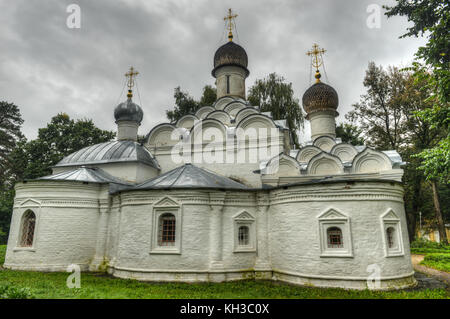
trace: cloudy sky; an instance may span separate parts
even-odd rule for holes
[[[379,1],[373,0],[255,0],[251,1],[233,0],[123,0],[119,1],[97,0],[0,0],[0,100],[12,102],[19,106],[24,119],[23,131],[28,138],[36,138],[38,128],[43,127],[59,112],[64,112],[75,118],[91,118],[96,125],[104,129],[115,129],[113,109],[126,96],[121,93],[124,83],[124,74],[132,64],[140,73],[138,80],[140,99],[135,93],[135,100],[144,108],[144,119],[139,134],[145,134],[156,124],[166,121],[165,110],[173,108],[173,90],[177,85],[198,99],[205,84],[215,85],[211,73],[214,52],[226,39],[223,18],[230,6],[239,15],[236,21],[238,33],[234,40],[245,48],[248,54],[250,75],[246,83],[249,88],[255,80],[275,71],[293,84],[295,94],[299,99],[310,84],[310,59],[304,54],[316,42],[327,50],[324,59],[328,79],[323,75],[322,79],[334,86],[339,95],[340,101],[338,123],[364,92],[362,81],[369,60],[384,65],[406,65],[412,61],[415,51],[425,40],[416,38],[398,39],[408,25],[405,18],[396,17],[388,20],[382,15],[379,28],[369,28],[366,22],[371,13],[366,11],[370,4],[393,4],[392,0]],[[67,28],[67,5],[77,3],[81,9],[81,29]]]

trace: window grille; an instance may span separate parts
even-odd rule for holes
[[[238,230],[238,242],[240,246],[244,246],[249,245],[249,228],[246,226],[240,226]]]
[[[34,234],[35,228],[36,218],[35,214],[31,211],[27,211],[29,212],[26,212],[23,218],[21,242],[20,243],[22,247],[31,247],[33,244]]]
[[[328,244],[328,248],[343,248],[343,243],[342,232],[340,228],[336,227],[330,227],[332,228],[328,228],[327,232]]]
[[[176,228],[176,220],[174,215],[172,214],[162,214],[159,220],[159,238],[158,242],[160,246],[174,246],[176,238],[175,234]]]

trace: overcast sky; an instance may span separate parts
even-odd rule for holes
[[[215,85],[211,73],[214,51],[226,41],[223,18],[230,6],[239,16],[236,20],[238,34],[234,40],[247,50],[250,74],[246,81],[247,89],[257,80],[275,71],[293,84],[295,95],[300,99],[310,84],[310,60],[305,53],[316,42],[327,50],[324,58],[328,80],[322,72],[322,80],[332,85],[338,92],[340,101],[338,123],[364,92],[362,81],[369,60],[384,65],[406,65],[411,62],[418,47],[424,43],[424,39],[409,38],[399,39],[408,25],[405,18],[396,17],[387,20],[382,13],[380,28],[369,28],[366,23],[368,17],[367,8],[370,4],[383,5],[394,1],[354,0],[255,0],[251,1],[233,0],[162,0],[158,1],[140,0],[124,0],[120,1],[96,0],[75,1],[71,0],[0,0],[0,99],[19,105],[24,120],[23,131],[28,138],[36,138],[38,128],[43,127],[59,112],[64,112],[75,118],[91,118],[99,128],[116,130],[113,115],[114,106],[126,98],[124,93],[120,96],[124,83],[124,74],[132,64],[139,71],[138,82],[140,97],[135,94],[135,101],[143,107],[144,117],[139,133],[144,135],[156,124],[167,121],[164,111],[173,107],[173,90],[177,85],[198,99],[205,84]],[[77,3],[81,9],[81,29],[69,29],[66,25],[67,5]]]

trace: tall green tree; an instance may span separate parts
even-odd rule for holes
[[[175,106],[173,110],[167,110],[166,115],[170,122],[175,122],[183,116],[188,114],[192,114],[196,112],[200,106],[212,105],[216,100],[216,89],[209,85],[206,85],[203,89],[202,95],[199,101],[195,100],[188,92],[182,91],[180,87],[175,87],[174,92]]]
[[[80,149],[91,145],[109,141],[115,137],[115,132],[98,129],[91,120],[85,119],[74,120],[64,113],[60,113],[52,118],[47,127],[39,129],[38,134],[38,138],[23,145],[23,148],[16,149],[13,156],[19,157],[25,154],[26,160],[24,171],[22,176],[26,179],[31,179],[46,175],[51,174],[51,167],[61,160],[64,157]]]
[[[421,160],[417,159],[414,155],[431,146],[436,144],[440,135],[440,131],[433,127],[419,116],[418,112],[433,108],[428,98],[434,93],[428,89],[424,89],[424,83],[417,80],[412,72],[408,70],[402,70],[392,67],[385,70],[371,62],[366,73],[364,84],[368,92],[361,96],[361,101],[355,104],[353,110],[347,114],[347,118],[358,123],[363,130],[366,144],[381,150],[392,149],[396,150],[408,164],[405,168],[404,180],[405,184],[405,207],[408,223],[408,230],[411,240],[415,237],[416,221],[420,211],[424,211],[424,201],[432,202],[434,197],[424,197],[425,179],[423,172],[417,169],[421,164]]]
[[[259,105],[261,112],[271,112],[274,120],[286,119],[289,130],[294,143],[299,148],[298,136],[297,131],[304,126],[304,117],[298,99],[294,95],[292,83],[287,83],[283,77],[275,73],[271,73],[265,78],[256,80],[254,85],[249,89],[248,100],[253,105]]]
[[[404,118],[399,101],[399,92],[403,92],[406,79],[397,67],[390,67],[385,71],[382,66],[377,66],[373,61],[369,63],[363,83],[368,92],[362,95],[360,101],[352,105],[354,109],[346,115],[346,119],[351,121],[357,123],[367,137],[366,144],[372,147],[383,150],[390,149],[399,150],[403,140],[404,128],[402,125]]]
[[[337,138],[341,138],[342,142],[347,143],[349,143],[353,145],[364,145],[364,139],[362,136],[362,130],[357,126],[350,123],[340,123],[340,124],[336,126],[336,136]]]
[[[423,160],[420,168],[425,171],[426,177],[430,182],[433,190],[436,215],[438,222],[440,236],[444,242],[448,242],[446,235],[439,201],[438,182],[449,185],[450,181],[449,173],[450,161],[450,132],[448,127],[450,120],[450,105],[449,101],[450,91],[450,59],[449,55],[450,45],[450,17],[449,2],[445,0],[398,0],[394,6],[385,6],[387,16],[405,16],[412,24],[401,37],[420,36],[427,36],[427,42],[425,46],[419,48],[416,54],[417,59],[425,62],[425,66],[421,66],[418,61],[414,64],[416,71],[415,76],[419,79],[426,79],[427,85],[433,92],[429,99],[433,102],[433,108],[417,112],[419,116],[433,127],[444,130],[445,134],[435,146],[426,148],[417,156]]]
[[[114,138],[115,133],[110,131],[102,130],[96,127],[91,120],[84,119],[75,121],[66,114],[62,113],[53,117],[47,127],[39,129],[38,135],[37,139],[29,141],[22,137],[8,155],[9,168],[7,172],[7,179],[10,181],[9,186],[0,190],[0,244],[6,241],[9,230],[10,220],[13,208],[13,202],[15,194],[13,186],[15,182],[25,179],[31,179],[50,174],[52,173],[51,167],[61,160],[65,156],[87,146],[108,141]]]
[[[0,179],[2,187],[8,187],[6,184],[10,183],[8,176],[8,171],[10,170],[11,162],[9,159],[9,155],[15,147],[18,140],[24,137],[21,131],[21,126],[23,123],[19,108],[15,104],[2,101],[0,103]]]

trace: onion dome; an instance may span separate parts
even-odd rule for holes
[[[143,117],[143,111],[139,105],[135,104],[132,100],[130,96],[129,96],[127,100],[121,103],[116,107],[114,111],[114,115],[116,122],[121,121],[130,121],[137,122],[139,125],[142,121]]]
[[[303,96],[302,101],[304,110],[309,114],[320,111],[333,111],[338,115],[336,110],[338,107],[338,95],[335,89],[329,85],[325,84],[320,81],[320,73],[317,71],[315,76],[317,80],[311,87],[307,89]]]
[[[250,74],[247,68],[248,64],[248,59],[246,51],[241,46],[237,44],[232,41],[230,41],[218,48],[214,56],[214,68],[211,75],[215,76],[215,71],[219,68],[223,66],[237,66],[245,69],[247,77]]]

